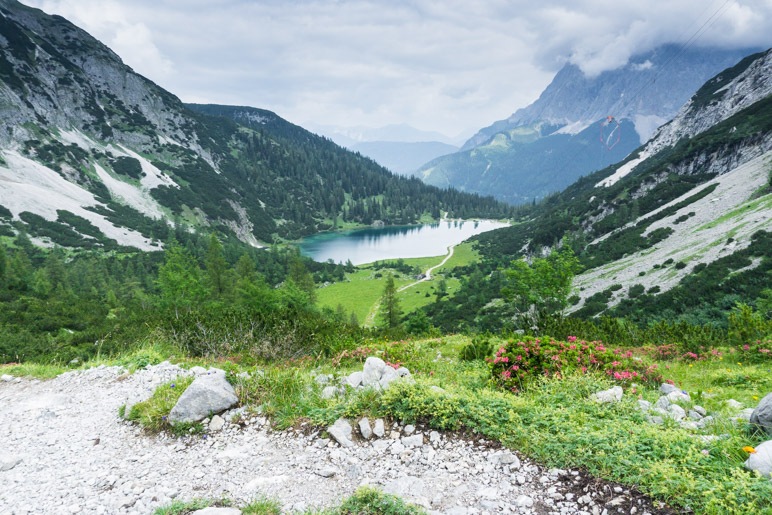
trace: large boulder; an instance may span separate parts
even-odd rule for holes
[[[755,452],[751,453],[748,459],[745,463],[746,468],[758,472],[762,475],[772,475],[772,440],[760,444],[755,448]]]
[[[183,393],[169,415],[168,420],[172,423],[189,423],[198,422],[212,415],[225,411],[238,403],[238,398],[232,386],[227,380],[223,371],[217,371],[204,375],[198,376]]]
[[[752,412],[749,422],[770,435],[772,435],[772,393],[769,393],[761,400],[756,408]]]

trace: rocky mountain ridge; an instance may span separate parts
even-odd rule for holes
[[[336,226],[340,222],[368,225],[378,219],[387,224],[414,224],[424,215],[439,217],[440,211],[449,211],[457,216],[506,217],[507,208],[487,199],[429,188],[414,179],[397,178],[371,160],[352,153],[265,110],[235,107],[241,118],[230,117],[234,110],[196,108],[184,105],[178,98],[131,70],[110,49],[63,18],[51,16],[13,0],[0,0],[0,182],[0,234],[9,237],[27,231],[36,244],[93,248],[157,250],[173,225],[192,230],[214,230],[256,247],[281,239],[294,239]]]
[[[642,142],[647,140],[658,126],[670,119],[700,85],[718,71],[734,64],[751,50],[725,51],[713,49],[685,49],[672,45],[667,45],[647,54],[636,56],[624,67],[592,77],[586,77],[578,67],[568,64],[556,76],[537,101],[507,118],[481,130],[463,146],[460,152],[439,158],[424,165],[416,175],[429,184],[491,194],[504,201],[514,204],[527,203],[563,189],[582,176],[622,160]]]

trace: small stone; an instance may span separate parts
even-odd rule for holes
[[[750,422],[754,412],[754,408],[746,408],[742,410],[737,414],[737,418],[743,420],[747,422]]]
[[[652,404],[648,401],[639,398],[638,402],[638,406],[641,411],[648,411],[652,408]]]
[[[667,383],[662,383],[659,389],[660,391],[663,395],[667,395],[672,392],[677,391],[679,391],[677,387],[671,384]]]
[[[429,437],[429,439],[432,444],[436,444],[441,442],[441,434],[436,431],[431,431]]]
[[[592,395],[593,399],[600,403],[613,403],[618,402],[622,399],[623,393],[623,388],[619,386],[615,386],[610,389],[598,392]]]
[[[419,447],[423,445],[423,435],[419,434],[414,435],[402,438],[401,442],[405,447],[410,448],[415,447]]]
[[[684,409],[676,404],[671,404],[668,408],[668,416],[673,419],[678,421],[682,420],[686,417],[686,413]]]
[[[703,417],[707,416],[707,410],[703,407],[699,405],[695,405],[694,407],[693,405],[693,410],[699,414]]]
[[[323,467],[316,470],[315,469],[315,474],[321,477],[328,478],[332,477],[336,475],[337,471],[335,468],[331,467]]]
[[[366,439],[370,439],[373,435],[373,431],[371,428],[368,417],[364,417],[359,421],[358,425],[361,436]]]
[[[739,402],[734,399],[730,399],[725,401],[725,405],[726,405],[730,408],[735,410],[739,410],[743,408],[743,404]]]
[[[338,391],[337,387],[333,386],[327,386],[325,387],[324,387],[321,393],[321,397],[324,399],[331,399],[335,397],[337,395]]]
[[[22,462],[22,458],[16,456],[6,455],[2,454],[4,455],[0,455],[0,471],[7,471],[12,469]]]
[[[385,433],[385,425],[383,419],[376,419],[374,425],[373,430],[373,434],[379,438],[380,438],[384,437]]]
[[[690,402],[691,400],[689,394],[680,390],[675,391],[671,392],[667,395],[668,400],[672,403],[677,402]]]
[[[403,430],[403,433],[408,436],[413,434],[414,433],[416,428],[415,427],[414,425],[406,425]]]
[[[688,418],[694,421],[698,421],[700,420],[704,417],[701,415],[696,411],[692,409],[688,411]]]
[[[362,385],[363,373],[364,372],[358,371],[349,375],[346,379],[346,384],[353,388],[357,388]]]
[[[755,471],[765,476],[772,475],[772,440],[770,440],[762,443],[755,447],[755,452],[750,454],[749,458],[746,460],[745,465],[749,470]]]
[[[532,498],[526,495],[521,495],[516,498],[515,504],[519,507],[522,507],[529,508],[533,506],[534,502]]]
[[[218,415],[214,415],[208,425],[210,431],[215,432],[222,430],[225,424],[225,420]]]
[[[354,446],[354,444],[351,440],[352,428],[347,419],[339,418],[332,426],[328,427],[327,431],[333,439],[334,439],[343,447],[349,448]]]
[[[14,376],[13,376],[6,374],[2,374],[4,375],[0,376],[0,380],[4,382],[11,382],[14,380]]]

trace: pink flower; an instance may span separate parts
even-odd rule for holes
[[[568,342],[571,343],[575,342],[577,339],[577,337],[575,336],[568,336],[567,339]]]
[[[748,344],[744,344],[746,345],[742,345],[744,346],[742,347],[743,351],[748,351],[750,348]]]

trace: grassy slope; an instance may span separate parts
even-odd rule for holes
[[[371,311],[381,298],[389,270],[374,270],[371,265],[358,266],[356,272],[346,275],[346,280],[318,289],[318,306],[336,309],[340,304],[347,313],[354,313],[361,324],[365,323]],[[453,257],[441,267],[433,272],[431,281],[421,282],[398,293],[403,313],[408,314],[434,301],[436,284],[449,271],[456,267],[465,266],[478,260],[478,254],[468,242],[455,246]],[[443,261],[444,255],[424,258],[404,259],[406,264],[419,268],[423,272]],[[395,284],[398,289],[415,282],[414,278],[399,273],[395,278]],[[454,278],[446,278],[447,290],[451,295],[459,288],[459,281]],[[379,272],[383,275],[379,279],[374,276]]]

